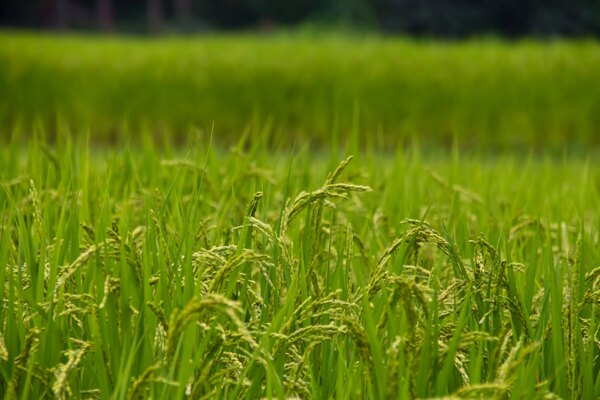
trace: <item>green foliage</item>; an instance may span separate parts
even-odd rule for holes
[[[478,1],[458,0],[287,0],[283,2],[279,0],[160,0],[157,10],[166,21],[162,30],[171,32],[195,30],[268,27],[321,23],[330,28],[340,23],[356,29],[366,26],[382,31],[418,35],[452,37],[491,33],[510,37],[526,35],[547,36],[591,36],[600,34],[600,9],[596,0],[482,0]],[[97,28],[98,0],[74,0],[50,3],[43,0],[3,0],[0,4],[0,25],[17,27],[44,28],[54,26],[88,30]],[[149,7],[147,0],[121,1],[109,0],[112,5],[110,14],[118,31],[148,33],[146,21]]]
[[[269,134],[256,130],[253,143],[240,142],[230,151],[208,147],[205,135],[195,135],[185,153],[143,137],[139,147],[91,150],[85,140],[60,133],[60,145],[47,148],[43,139],[30,139],[25,150],[17,138],[0,150],[0,278],[0,391],[6,399],[33,398],[397,398],[599,398],[600,258],[598,212],[600,168],[593,161],[507,156],[492,158],[397,151],[393,157],[367,151],[339,163],[336,153],[317,155],[306,147],[292,153],[264,150]]]

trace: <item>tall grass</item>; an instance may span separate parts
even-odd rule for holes
[[[595,41],[518,42],[510,43],[483,39],[466,42],[429,42],[367,36],[363,38],[336,36],[313,37],[296,34],[261,37],[245,35],[150,39],[55,36],[6,32],[0,34],[0,125],[5,135],[13,129],[30,136],[39,128],[49,133],[66,126],[75,133],[90,130],[93,138],[105,140],[123,136],[137,136],[143,131],[185,138],[191,126],[209,131],[214,123],[221,139],[233,144],[253,119],[270,127],[271,140],[335,143],[358,127],[362,138],[381,148],[393,143],[414,141],[446,145],[456,140],[472,147],[582,147],[599,144],[600,108],[600,48]]]
[[[0,391],[6,399],[45,398],[433,398],[598,398],[600,391],[598,185],[600,170],[594,161],[536,158],[460,156],[430,157],[426,151],[399,152],[392,158],[365,151],[352,160],[334,152],[317,156],[305,147],[293,151],[265,152],[258,132],[253,143],[238,143],[229,151],[194,140],[184,152],[143,139],[139,148],[92,150],[83,138],[63,140],[55,147],[47,147],[43,140],[30,140],[25,150],[17,139],[0,150],[1,191],[0,272]]]

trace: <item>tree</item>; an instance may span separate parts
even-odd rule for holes
[[[191,0],[174,0],[174,7],[176,18],[182,20],[186,20],[190,18],[192,11],[192,5]]]
[[[110,32],[113,28],[113,13],[112,4],[111,0],[97,0],[98,23],[99,29],[105,32]]]
[[[56,28],[60,30],[64,30],[68,28],[68,0],[55,0],[54,7],[55,5],[55,22]]]
[[[147,0],[147,12],[149,28],[151,32],[155,33],[160,31],[162,24],[163,20],[163,16],[162,1],[160,0]]]

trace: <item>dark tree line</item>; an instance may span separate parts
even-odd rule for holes
[[[373,29],[394,33],[406,33],[415,35],[460,37],[478,34],[492,34],[508,36],[539,35],[600,36],[600,0],[235,0],[0,0],[0,26],[57,29],[61,30],[70,29],[134,32],[159,32],[163,30],[186,30],[268,28],[275,26],[287,26],[306,23],[327,24],[331,23]]]

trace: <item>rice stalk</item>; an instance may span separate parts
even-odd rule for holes
[[[195,320],[203,321],[206,317],[211,318],[210,312],[215,311],[223,314],[227,316],[241,335],[242,338],[253,348],[257,347],[257,344],[238,315],[242,312],[240,304],[221,295],[213,293],[210,293],[202,297],[190,300],[183,309],[174,311],[169,319],[168,326],[169,327],[165,346],[166,360],[166,364],[170,364],[173,359],[176,345],[182,332],[189,324]]]
[[[84,356],[92,347],[90,343],[79,341],[78,342],[79,347],[73,350],[68,350],[64,353],[67,357],[67,362],[59,364],[56,368],[55,371],[56,380],[52,386],[52,392],[56,398],[62,400],[72,396],[72,391],[68,383],[69,375],[78,367]]]

